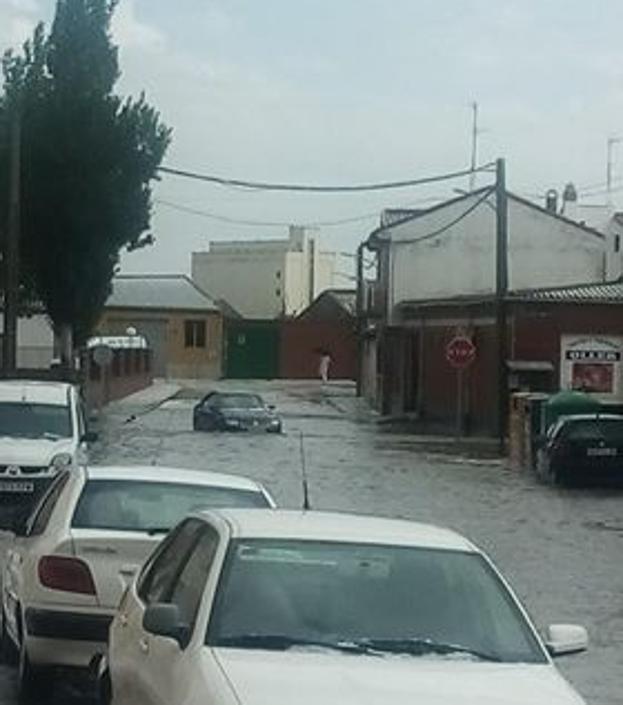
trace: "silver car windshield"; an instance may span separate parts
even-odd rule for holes
[[[275,649],[323,647],[362,653],[390,654],[512,662],[544,663],[547,659],[532,630],[512,597],[484,558],[474,553],[395,546],[287,540],[241,540],[233,542],[223,571],[207,636],[207,644],[217,647]]]
[[[51,440],[72,437],[72,421],[69,406],[46,404],[39,404],[24,402],[0,402],[0,436],[35,439],[45,437]]]

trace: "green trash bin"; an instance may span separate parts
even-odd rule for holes
[[[548,428],[561,416],[597,413],[603,409],[601,402],[594,397],[583,392],[572,390],[566,390],[553,395],[545,405],[545,410],[546,428]]]

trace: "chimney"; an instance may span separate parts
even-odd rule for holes
[[[552,213],[556,214],[558,211],[558,194],[557,190],[553,189],[549,189],[546,194],[546,210]]]
[[[577,221],[577,209],[578,195],[575,187],[573,183],[569,182],[566,185],[563,192],[563,203],[561,212],[571,218]]]

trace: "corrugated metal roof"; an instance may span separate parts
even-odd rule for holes
[[[112,285],[112,292],[106,304],[107,307],[116,308],[167,309],[178,310],[215,311],[219,310],[215,302],[204,292],[186,275],[122,275],[114,278]]]
[[[586,284],[563,287],[533,289],[510,292],[508,296],[511,299],[519,299],[535,301],[554,302],[604,302],[623,303],[623,281],[610,282]]]

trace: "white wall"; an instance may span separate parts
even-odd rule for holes
[[[54,338],[52,329],[46,315],[34,315],[30,317],[23,317],[18,319],[18,337],[17,366],[21,368],[40,369],[49,368],[54,356]],[[4,322],[0,314],[0,334],[2,334]]]
[[[426,236],[447,226],[467,211],[481,196],[477,195],[448,204],[430,213],[387,230],[381,237],[391,236],[390,292],[389,309],[401,301],[446,298],[462,295],[492,294],[495,290],[495,239],[496,227],[495,196],[491,196],[457,224],[440,234],[418,243],[407,243],[403,241]],[[604,253],[605,241],[596,235],[509,197],[508,214],[509,242],[509,289],[517,289],[573,284],[604,280],[605,264]]]
[[[191,267],[193,280],[213,298],[224,299],[243,315],[250,318],[273,318],[283,314],[296,315],[305,309],[312,301],[311,291],[312,263],[314,267],[314,295],[334,285],[335,253],[318,252],[319,242],[310,237],[307,229],[293,226],[290,230],[288,239],[210,243],[210,251],[193,253]]]
[[[286,256],[283,249],[260,249],[238,253],[213,251],[192,253],[192,279],[214,299],[224,299],[244,316],[252,318],[273,318],[282,314],[284,303],[284,282],[286,266]]]

